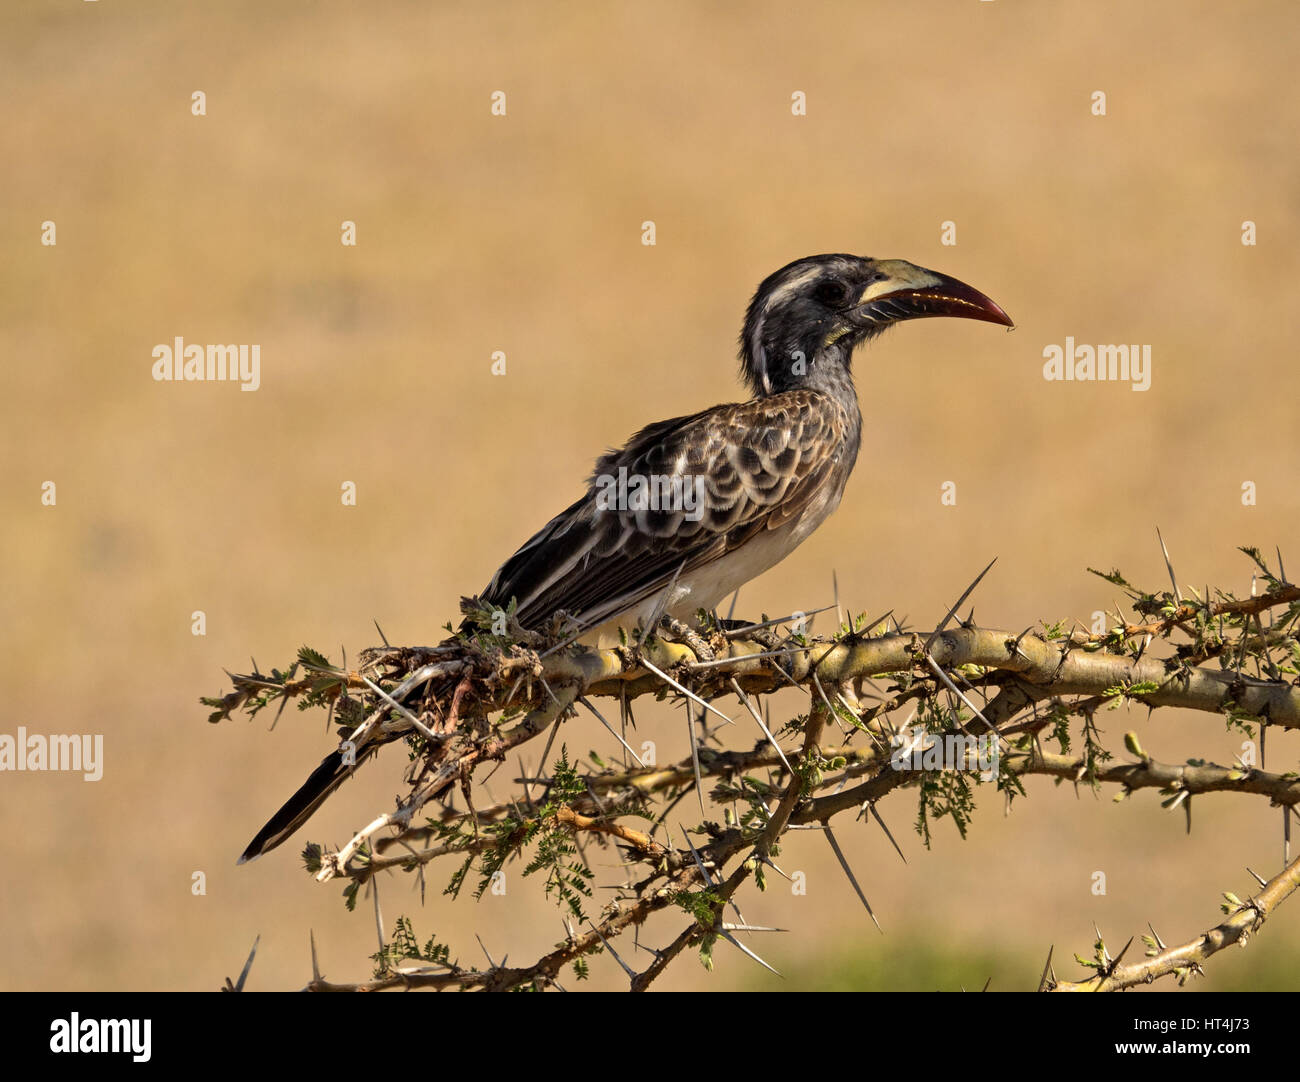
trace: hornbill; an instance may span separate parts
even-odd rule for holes
[[[850,368],[855,348],[896,322],[947,315],[1012,326],[1010,317],[988,297],[958,280],[905,262],[827,253],[794,261],[762,281],[748,307],[740,340],[741,373],[751,392],[750,399],[651,424],[599,459],[584,495],[544,526],[499,568],[479,600],[489,608],[516,605],[514,616],[523,628],[536,631],[562,611],[584,632],[583,641],[605,641],[615,629],[711,609],[743,584],[778,563],[815,530],[838,505],[859,451],[862,421]],[[246,847],[240,864],[280,845],[378,746],[399,736],[370,728],[364,744],[331,753]],[[610,479],[642,478],[641,499],[610,499]],[[645,487],[666,480],[678,499],[647,499]]]

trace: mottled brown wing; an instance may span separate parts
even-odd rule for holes
[[[664,589],[682,571],[689,571],[737,549],[762,531],[776,529],[801,514],[841,464],[850,420],[841,408],[820,392],[801,389],[753,401],[720,406],[695,415],[663,421],[639,432],[626,446],[599,459],[586,494],[549,523],[500,568],[482,597],[489,604],[504,606],[516,598],[518,619],[526,627],[538,627],[561,609],[589,628],[634,608]],[[621,468],[626,478],[676,478],[700,499],[692,509],[679,500],[676,507],[602,507],[601,492],[616,495]]]

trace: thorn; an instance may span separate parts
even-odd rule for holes
[[[260,934],[256,937],[252,948],[238,979],[233,988],[234,991],[238,992],[243,991],[247,977],[251,969],[260,941]]]
[[[697,695],[690,691],[677,681],[659,669],[642,656],[638,659],[640,664],[667,682],[690,699],[729,723],[733,722],[731,718],[719,711]]]
[[[428,739],[435,745],[440,744],[447,738],[443,735],[437,734],[421,721],[406,707],[400,703],[367,677],[362,675],[362,679],[371,690],[387,703],[389,707],[409,722]]]
[[[1129,940],[1110,964],[1108,971],[1108,976],[1113,974],[1118,967],[1121,960],[1132,945],[1134,937],[1131,936]]]
[[[740,590],[738,588],[732,595],[728,613],[728,623],[733,619]]]
[[[754,718],[785,766],[786,770],[793,774],[793,770],[772,733],[759,714],[753,707],[749,699],[735,678],[731,676],[730,684],[740,701]]]
[[[626,686],[621,684],[620,687],[620,702],[621,722],[625,731],[629,723],[634,730],[636,727],[636,723],[631,703],[626,694]]]
[[[599,928],[588,920],[588,922],[599,938],[604,946],[632,981],[635,982],[637,978],[637,973],[628,966],[621,958],[611,945],[600,932]]]
[[[987,992],[991,984],[991,976],[990,976],[981,990],[983,992]]]
[[[488,951],[481,937],[476,932],[476,938],[491,968],[496,969],[497,965]]]
[[[616,731],[593,704],[584,696],[579,696],[577,701],[594,714],[605,728],[621,743],[623,747],[632,757],[640,767],[645,767],[644,763],[622,736]]]
[[[857,628],[861,626],[861,632],[865,637],[874,628],[884,623],[886,628],[881,635],[889,634],[887,621],[893,614],[892,608],[880,616],[868,621],[864,612],[860,623],[853,618],[852,611],[849,615],[850,634],[854,636],[858,634]]]
[[[844,623],[842,610],[840,602],[837,573],[833,567],[832,574],[834,605],[837,612],[837,628]]]
[[[696,791],[702,815],[707,816],[703,802],[703,793],[702,776],[694,729],[694,720],[689,703],[683,703],[688,726],[688,738],[696,784]]]
[[[949,611],[941,623],[934,631],[926,642],[924,649],[927,654],[934,641],[943,630],[954,615],[983,578],[996,562],[996,556],[966,589]]]
[[[1167,949],[1166,945],[1149,921],[1148,926],[1159,950],[1163,951]]]
[[[724,922],[721,926],[724,930],[733,931],[762,932],[786,932],[790,930],[778,927],[728,923]]]
[[[516,679],[510,690],[505,701],[505,706],[509,706],[523,681],[526,675],[525,673],[521,673]]]
[[[719,934],[730,943],[765,968],[777,976],[782,977],[783,975],[754,952],[741,943],[728,931],[719,925]]]
[[[965,705],[988,727],[988,731],[998,735],[999,741],[1003,739],[996,726],[987,720],[982,713],[952,681],[927,650],[926,655],[927,662],[932,670]],[[963,732],[969,734],[964,724],[959,721],[958,723]]]
[[[674,573],[672,578],[662,593],[652,612],[651,616],[645,626],[651,630],[658,628],[659,624],[666,612],[675,592],[679,577],[686,565],[687,560],[683,560]]]
[[[1176,600],[1180,603],[1183,601],[1177,584],[1175,575],[1169,555],[1159,528],[1157,526],[1157,533],[1160,543],[1170,578]]]
[[[708,886],[712,886],[713,882],[698,853],[690,839],[685,827],[679,821],[679,829],[683,832],[683,837],[693,857],[698,870]]]
[[[823,822],[822,827],[823,832],[827,838],[837,859],[878,930],[883,932],[869,902],[857,881],[834,835],[828,822]]]
[[[377,621],[378,620],[373,620],[376,629],[385,647],[392,647],[385,635]]]
[[[372,878],[369,881],[374,903],[374,909],[379,946],[379,951],[382,952],[385,947],[385,943],[383,929],[382,914],[379,901],[379,893],[376,879]]]
[[[1245,868],[1249,874],[1256,880],[1260,887],[1267,887],[1267,881],[1261,877],[1248,866]]]
[[[321,981],[321,975],[318,962],[317,948],[314,937],[314,930],[309,930],[311,953],[313,980],[317,982]]]
[[[790,876],[786,873],[768,856],[764,856],[760,858],[762,863],[774,869],[780,875],[788,881],[792,881]]]
[[[546,779],[546,766],[556,733],[563,719],[561,715],[551,724],[549,734],[540,759],[538,768],[539,778]]]
[[[687,663],[686,667],[692,672],[707,670],[721,667],[770,658],[788,658],[792,652],[788,646],[751,654],[742,654],[702,661]]]
[[[827,697],[816,670],[815,665],[810,671],[816,688],[820,697],[828,712],[829,718],[839,724],[839,716]]]
[[[769,619],[759,623],[755,623],[728,630],[723,633],[725,638],[732,639],[745,636],[751,632],[791,621],[797,617],[795,613],[779,618]],[[829,610],[833,606],[829,605],[800,614],[803,618],[809,620],[816,615]],[[747,655],[741,660],[748,660],[760,655]]]
[[[518,757],[519,768],[526,802],[531,806],[534,804],[531,792],[531,787],[527,771],[521,754]]]
[[[866,806],[884,831],[900,857],[906,865],[907,862],[906,857],[879,813],[874,802],[867,802]]]
[[[1049,987],[1049,973],[1051,973],[1051,964],[1053,951],[1053,947],[1049,945],[1049,951],[1043,969],[1037,991],[1042,992],[1047,991]],[[1052,975],[1051,986],[1055,985],[1054,972]]]

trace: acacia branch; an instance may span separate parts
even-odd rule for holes
[[[705,954],[720,936],[753,955],[731,936],[722,914],[746,879],[760,873],[783,834],[792,827],[824,826],[840,813],[871,807],[894,791],[935,778],[933,771],[897,759],[900,739],[889,715],[914,703],[932,735],[993,733],[998,785],[1018,792],[1018,778],[1035,775],[1120,788],[1120,796],[1154,787],[1174,806],[1209,792],[1241,792],[1289,807],[1300,806],[1300,778],[1238,764],[1163,764],[1129,743],[1137,762],[1113,763],[1099,743],[1094,711],[1129,702],[1226,714],[1232,723],[1300,729],[1298,588],[1272,579],[1270,591],[1251,599],[1188,602],[1171,595],[1140,595],[1139,611],[1162,613],[1160,620],[1123,623],[1106,637],[1006,631],[965,625],[933,632],[870,635],[862,625],[831,638],[776,633],[781,621],[764,621],[738,631],[688,632],[605,650],[553,645],[556,640],[515,628],[507,639],[465,632],[438,647],[368,649],[356,670],[336,669],[310,650],[286,673],[238,675],[211,720],[297,698],[329,707],[356,746],[409,733],[420,741],[409,794],[394,812],[377,817],[334,854],[315,849],[316,879],[347,878],[353,891],[381,871],[420,871],[434,859],[451,856],[497,868],[539,834],[585,836],[619,845],[644,876],[602,911],[600,921],[525,967],[461,968],[440,947],[426,965],[395,965],[381,942],[380,969],[372,982],[333,985],[314,971],[312,990],[373,990],[403,987],[500,989],[554,984],[559,972],[667,906],[685,909],[691,922],[637,975],[620,959],[636,990],[645,989],[685,947],[698,943]],[[464,813],[446,807],[418,824],[415,815],[459,786],[469,800],[474,772],[549,731],[548,744],[580,698],[606,696],[627,704],[644,695],[678,694],[702,704],[730,695],[761,694],[792,686],[808,694],[809,711],[791,724],[802,740],[799,752],[783,751],[761,720],[753,749],[724,751],[701,745],[671,766],[589,772],[556,803],[553,777],[521,777],[522,796]],[[1103,954],[1086,988],[1121,987],[1170,972],[1187,973],[1228,942],[1239,941],[1295,889],[1294,865],[1259,896],[1195,942],[1127,967]],[[707,822],[679,847],[657,837],[668,809],[709,777],[715,802],[750,810],[721,827]],[[1050,754],[1038,742],[1045,729],[1063,743],[1071,715],[1084,718],[1084,751]],[[1163,658],[1147,654],[1152,640],[1178,633],[1193,640]],[[657,801],[665,808],[648,831],[621,821],[635,815],[644,819]],[[833,724],[847,737],[833,746],[819,746]],[[832,835],[838,859],[860,897],[865,898]],[[1265,629],[1260,615],[1283,605],[1286,612]],[[864,690],[878,678],[890,682],[883,697]],[[1241,672],[1245,658],[1254,659],[1256,677]],[[448,676],[455,681],[454,697],[443,696]],[[927,784],[920,788],[924,821]]]
[[[1243,902],[1230,894],[1225,894],[1226,903],[1223,907],[1229,914],[1226,919],[1188,942],[1176,947],[1160,949],[1161,945],[1154,937],[1146,960],[1121,966],[1119,958],[1109,959],[1103,943],[1097,947],[1101,957],[1095,965],[1098,971],[1086,980],[1078,982],[1047,980],[1045,991],[1116,991],[1152,982],[1162,976],[1175,975],[1181,986],[1193,974],[1203,974],[1202,964],[1214,954],[1234,944],[1246,945],[1250,936],[1260,928],[1275,908],[1300,888],[1300,858],[1297,858],[1264,886],[1260,893]]]

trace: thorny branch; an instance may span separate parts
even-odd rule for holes
[[[439,857],[462,860],[447,891],[456,894],[475,871],[481,893],[506,861],[534,851],[527,872],[546,871],[546,890],[589,930],[569,933],[553,951],[524,967],[463,968],[432,940],[421,949],[403,918],[391,940],[381,942],[373,981],[333,985],[313,969],[312,990],[555,987],[566,965],[585,977],[586,956],[607,949],[642,991],[689,945],[708,962],[719,937],[767,965],[735,938],[723,915],[746,880],[762,881],[787,829],[820,826],[868,912],[869,904],[829,823],[848,809],[879,816],[875,804],[900,787],[919,790],[918,828],[927,839],[930,822],[949,816],[964,834],[979,783],[993,783],[1010,798],[1023,794],[1020,778],[1037,775],[1129,793],[1156,788],[1170,808],[1190,809],[1193,796],[1224,791],[1260,796],[1288,811],[1300,804],[1300,777],[1247,762],[1166,764],[1147,755],[1132,732],[1124,740],[1135,762],[1113,762],[1094,725],[1097,710],[1130,702],[1220,713],[1241,730],[1300,729],[1300,589],[1274,575],[1256,551],[1245,549],[1261,570],[1267,589],[1248,598],[1139,591],[1115,572],[1102,576],[1128,593],[1137,621],[1120,614],[1109,632],[1064,631],[1060,625],[1017,633],[962,624],[923,634],[860,618],[825,638],[810,637],[795,617],[734,627],[706,615],[700,632],[664,632],[605,651],[565,644],[561,626],[544,636],[522,630],[505,614],[466,604],[467,624],[439,647],[370,649],[355,669],[341,669],[307,648],[287,671],[233,676],[234,691],[210,703],[214,720],[289,702],[328,708],[343,738],[356,742],[405,736],[415,751],[408,794],[396,811],[377,817],[336,853],[309,845],[303,855],[318,880],[347,879],[349,902],[381,872],[424,873]],[[614,699],[623,720],[642,695],[679,697],[691,711],[735,695],[759,730],[752,750],[724,750],[707,734],[673,765],[575,769],[563,754],[551,775],[520,776],[511,800],[457,811],[449,801],[457,788],[469,799],[474,772],[545,734],[548,758],[557,730],[581,702],[631,751],[591,698]],[[1044,974],[1043,988],[1121,989],[1172,972],[1183,980],[1217,949],[1245,939],[1298,884],[1294,862],[1255,898],[1234,908],[1223,924],[1179,949],[1153,948],[1148,962],[1120,965],[1098,940],[1094,976],[1075,985]],[[591,871],[573,857],[582,838],[619,845],[630,868],[641,871],[592,922],[583,911]],[[642,973],[633,971],[612,946],[621,933],[674,906],[692,919]],[[808,693],[809,709],[782,730],[802,737],[797,751],[783,747],[750,698],[792,686]],[[673,832],[668,813],[707,779],[725,821]],[[956,763],[924,757],[958,735],[969,739]],[[980,760],[974,740],[981,735],[994,758]],[[893,717],[906,707],[912,715],[901,729]],[[1043,738],[1060,743],[1057,753],[1043,750]]]
[[[1191,975],[1203,973],[1202,965],[1210,956],[1234,944],[1246,946],[1250,937],[1280,903],[1300,888],[1300,857],[1269,881],[1264,883],[1261,892],[1243,902],[1234,894],[1225,891],[1222,908],[1227,915],[1225,920],[1187,943],[1171,948],[1165,946],[1156,935],[1141,937],[1147,945],[1147,960],[1120,965],[1124,952],[1112,960],[1100,936],[1095,944],[1096,960],[1083,963],[1096,970],[1092,977],[1078,982],[1056,981],[1049,976],[1043,983],[1042,991],[1114,991],[1151,983],[1161,976],[1174,975],[1182,986]]]

